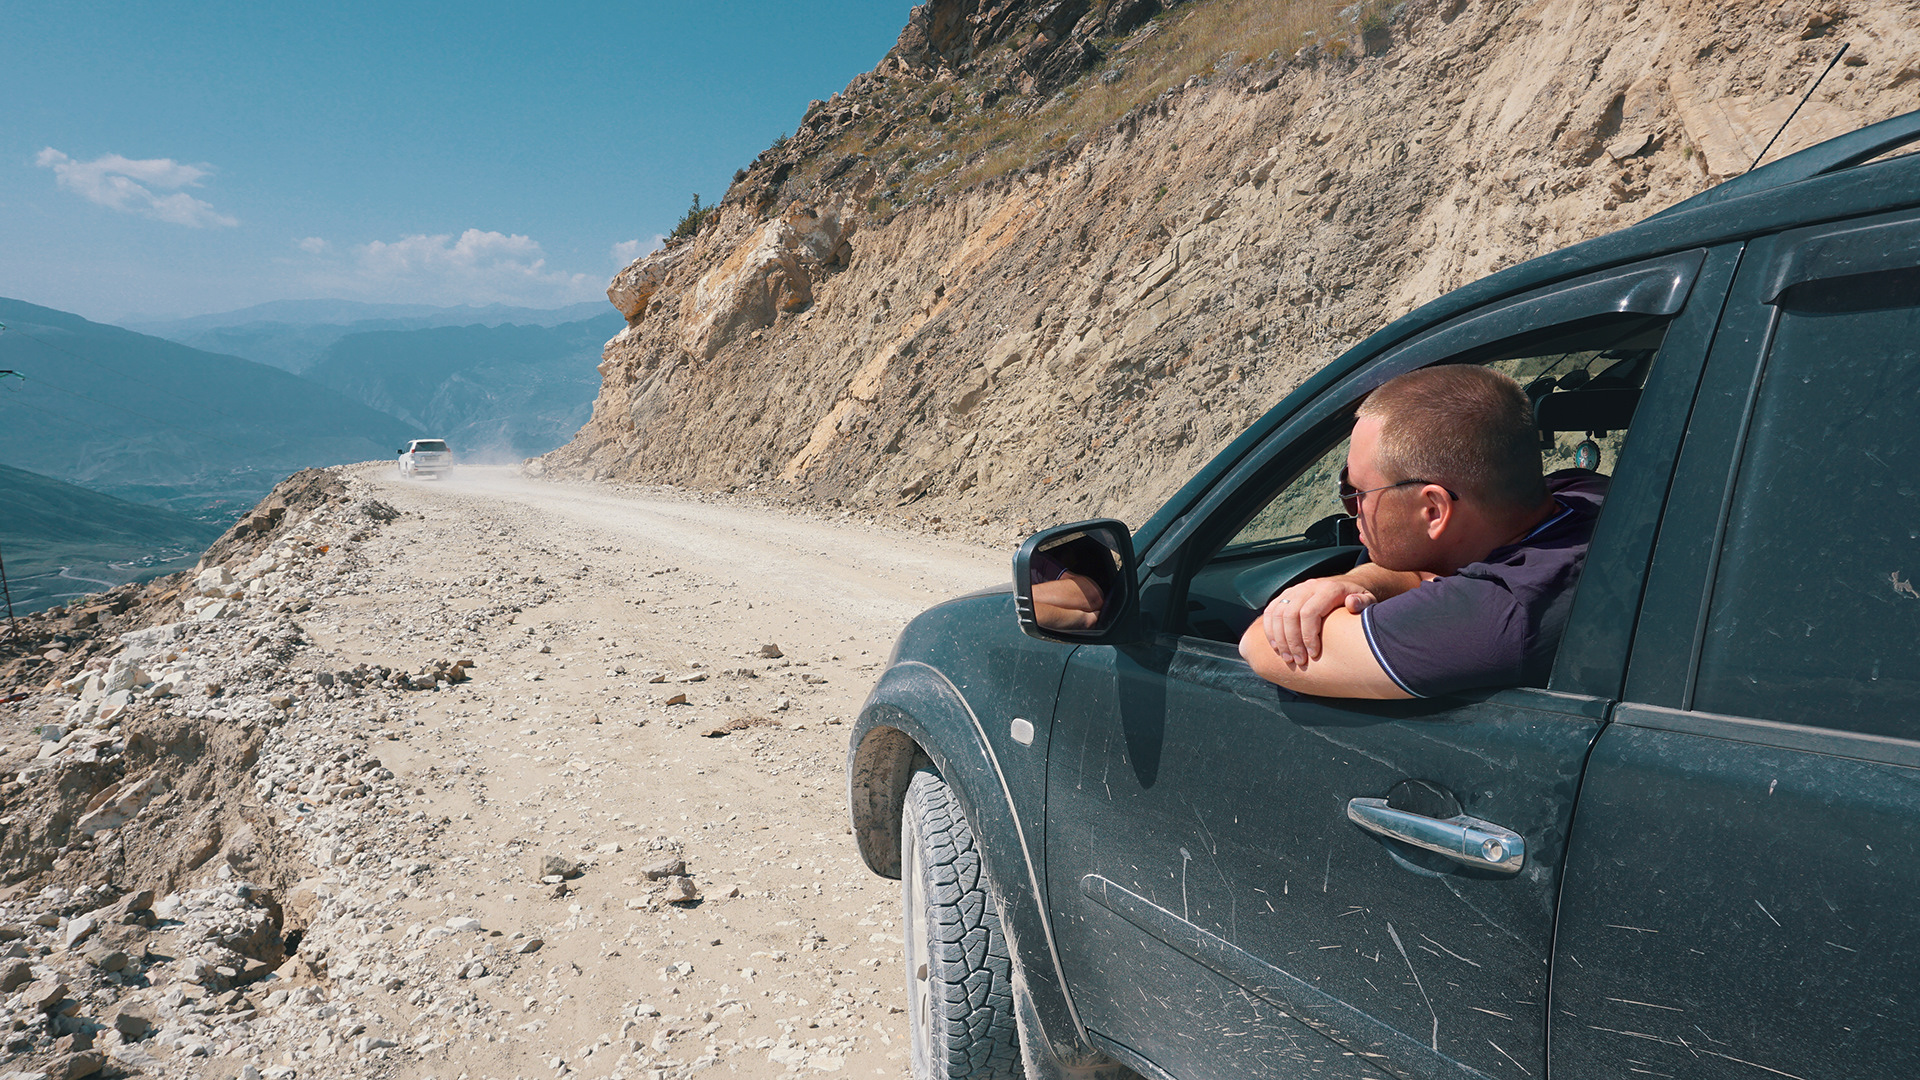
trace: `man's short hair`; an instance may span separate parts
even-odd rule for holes
[[[1421,479],[1439,483],[1487,505],[1519,510],[1538,506],[1546,497],[1540,449],[1531,404],[1517,381],[1501,373],[1475,364],[1433,366],[1396,377],[1371,392],[1358,408],[1358,416],[1378,418],[1382,426],[1378,463],[1388,480]]]

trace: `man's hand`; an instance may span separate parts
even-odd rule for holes
[[[1035,583],[1032,588],[1036,621],[1043,627],[1067,630],[1086,630],[1096,627],[1104,602],[1104,594],[1097,584],[1088,577],[1069,571],[1057,580]]]
[[[1346,574],[1308,580],[1285,590],[1269,603],[1260,622],[1273,652],[1293,667],[1302,668],[1321,657],[1325,620],[1332,612],[1343,609],[1356,615],[1372,604],[1402,594],[1435,577],[1431,573],[1387,570],[1373,563],[1365,563]]]
[[[1337,606],[1326,618],[1323,631],[1324,655],[1299,667],[1274,653],[1259,622],[1250,625],[1240,641],[1240,652],[1255,674],[1297,693],[1328,697],[1381,699],[1399,699],[1411,696],[1389,676],[1368,645],[1360,618]]]
[[[1353,577],[1343,575],[1309,580],[1286,589],[1269,603],[1262,617],[1263,628],[1270,649],[1291,668],[1302,669],[1311,661],[1321,659],[1324,621],[1331,612],[1342,609],[1357,615],[1380,598],[1362,582]]]

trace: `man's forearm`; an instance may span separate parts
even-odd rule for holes
[[[1370,562],[1359,565],[1352,570],[1340,576],[1357,582],[1378,600],[1385,600],[1421,586],[1423,579],[1416,571],[1392,571]]]

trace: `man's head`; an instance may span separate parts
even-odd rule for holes
[[[1361,491],[1384,488],[1362,497],[1358,506],[1362,535],[1373,560],[1388,568],[1449,573],[1512,539],[1512,528],[1537,516],[1547,499],[1531,406],[1518,384],[1503,374],[1474,365],[1445,365],[1408,373],[1383,384],[1368,396],[1358,410],[1348,461],[1350,484]]]

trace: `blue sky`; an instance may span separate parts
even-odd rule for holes
[[[165,318],[229,310],[273,299],[323,297],[409,303],[553,306],[601,296],[611,273],[673,226],[694,193],[716,202],[737,169],[798,122],[810,98],[825,98],[881,59],[906,21],[908,0],[836,0],[832,3],[416,4],[351,0],[331,4],[26,2],[9,5],[0,90],[0,294],[110,322],[135,314]]]

